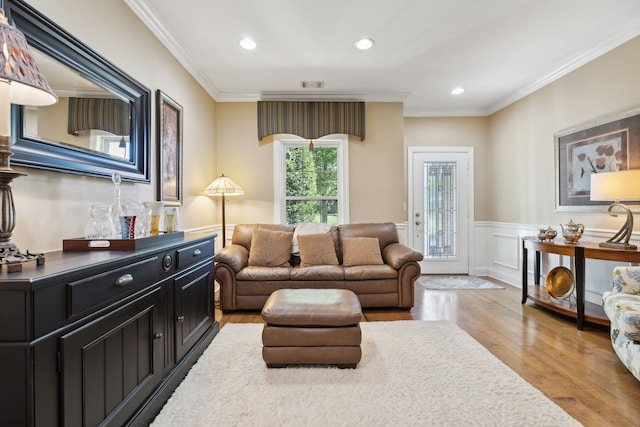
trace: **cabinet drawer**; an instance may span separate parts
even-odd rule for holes
[[[159,256],[149,258],[112,270],[76,281],[67,284],[67,317],[71,318],[105,305],[122,297],[156,283],[161,272]]]
[[[191,265],[213,256],[214,248],[213,240],[208,240],[203,242],[177,250],[177,267],[179,271]]]

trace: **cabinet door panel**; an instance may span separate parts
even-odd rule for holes
[[[117,424],[127,419],[135,410],[154,387],[159,383],[161,376],[154,368],[153,355],[164,344],[154,341],[154,319],[162,302],[159,289],[61,338],[63,403],[63,425],[97,425],[107,418]]]
[[[180,360],[186,353],[205,332],[214,320],[213,297],[213,261],[177,278],[175,282],[176,341],[176,360]]]

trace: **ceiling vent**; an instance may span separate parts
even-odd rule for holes
[[[324,87],[324,81],[301,81],[301,87],[303,88],[316,89],[320,89]]]

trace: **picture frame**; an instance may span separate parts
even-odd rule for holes
[[[612,172],[617,170],[640,169],[640,108],[637,108],[558,132],[554,134],[555,166],[555,206],[557,211],[605,211],[611,202],[590,200],[590,176],[594,173]]]
[[[158,200],[164,202],[166,206],[181,206],[183,202],[183,167],[182,163],[183,157],[183,107],[162,91],[157,89],[156,101],[158,168]]]

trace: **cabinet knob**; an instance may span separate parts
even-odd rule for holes
[[[180,323],[183,323],[184,321],[184,317],[185,316],[181,315],[177,317],[177,321]]]
[[[195,251],[194,249],[193,256],[195,257],[201,255],[202,253],[200,249],[196,249]]]
[[[159,340],[163,338],[163,333],[159,332],[160,333],[155,333],[153,337],[154,339],[155,340]]]
[[[126,286],[130,284],[134,281],[133,275],[131,274],[125,274],[117,279],[115,283],[115,286],[120,286],[118,287]]]
[[[173,258],[171,254],[165,254],[162,261],[163,267],[165,271],[168,271],[171,267],[173,263]]]

